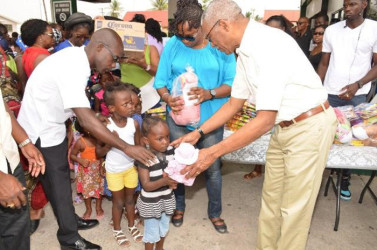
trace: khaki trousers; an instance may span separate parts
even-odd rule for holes
[[[266,155],[266,165],[265,176],[262,193],[262,201],[259,219],[257,249],[263,249],[296,250],[305,249],[313,211],[321,183],[323,172],[328,158],[328,154],[334,138],[337,122],[335,114],[331,107],[325,111],[285,128],[279,126],[275,126],[275,130],[272,136]]]

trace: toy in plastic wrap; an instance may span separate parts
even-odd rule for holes
[[[188,165],[190,165],[196,162],[198,158],[198,156],[199,150],[194,148],[195,147],[188,143],[182,143],[175,149],[174,154],[174,160],[169,160],[168,166],[164,170],[169,176],[172,179],[187,186],[192,186],[194,182],[195,178],[192,178],[186,179],[185,175],[183,175],[179,172],[183,169]]]
[[[336,143],[337,141],[344,144],[346,143],[350,143],[352,139],[352,135],[350,122],[348,120],[345,113],[343,113],[341,109],[337,108],[334,108],[335,113],[338,121],[338,125],[336,130],[335,139]]]
[[[197,126],[200,120],[200,105],[195,105],[198,101],[197,99],[191,100],[188,94],[191,88],[198,86],[198,78],[194,71],[192,67],[188,66],[185,70],[188,71],[180,75],[174,80],[172,89],[171,93],[174,98],[180,96],[184,101],[184,105],[182,110],[177,114],[176,114],[171,111],[170,110],[170,114],[174,121],[178,125],[189,125],[194,127],[198,127]]]

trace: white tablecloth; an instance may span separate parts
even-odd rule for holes
[[[377,170],[377,147],[355,146],[333,144],[331,148],[326,168],[345,168],[354,169],[373,170]],[[227,154],[222,157],[222,160],[227,161],[245,164],[260,164],[264,165],[266,160],[266,153],[271,135],[265,135],[245,147],[231,153]],[[225,129],[224,138],[230,136],[233,132]]]

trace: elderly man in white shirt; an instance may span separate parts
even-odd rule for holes
[[[30,249],[30,224],[29,211],[27,205],[27,199],[24,193],[25,189],[25,179],[23,170],[20,164],[19,152],[17,147],[17,143],[23,154],[28,160],[31,173],[32,176],[37,177],[39,173],[43,174],[45,170],[45,164],[42,155],[38,150],[31,142],[24,130],[21,128],[13,114],[2,100],[0,102],[0,194],[0,249],[4,249],[25,250]],[[0,96],[2,96],[1,89]]]
[[[223,141],[209,148],[200,150],[198,161],[183,171],[188,173],[188,178],[200,174],[218,157],[238,149],[250,143],[272,129],[273,132],[266,157],[266,169],[259,223],[257,249],[305,249],[312,215],[330,148],[334,138],[337,123],[335,114],[327,100],[327,94],[318,76],[302,51],[294,40],[284,32],[267,26],[244,17],[238,5],[230,0],[214,0],[209,5],[202,18],[202,30],[214,46],[229,54],[235,51],[238,55],[237,69],[230,100],[213,116],[198,129],[171,143],[175,146],[183,141],[194,143],[204,134],[209,133],[226,122],[238,111],[249,96],[255,96],[257,116],[242,128]]]
[[[94,113],[90,108],[89,101],[86,95],[85,90],[91,69],[95,69],[98,73],[103,73],[112,69],[123,55],[123,42],[117,33],[110,29],[104,28],[94,33],[87,47],[75,47],[67,48],[48,57],[38,65],[29,79],[26,87],[23,101],[19,115],[18,120],[28,134],[33,143],[41,150],[46,162],[46,173],[40,179],[46,195],[50,202],[59,225],[57,236],[62,249],[101,249],[101,247],[82,238],[77,231],[81,229],[88,229],[98,224],[98,220],[84,220],[75,215],[72,199],[70,177],[67,155],[68,147],[67,143],[65,121],[75,114],[83,128],[102,141],[124,152],[129,156],[148,165],[148,160],[154,159],[154,155],[143,147],[130,145],[111,133],[96,117]]]

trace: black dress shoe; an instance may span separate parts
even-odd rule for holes
[[[30,235],[31,235],[36,231],[39,226],[40,222],[39,218],[38,220],[30,220]]]
[[[78,240],[75,243],[67,245],[61,245],[61,250],[68,250],[72,249],[81,250],[100,250],[102,249],[101,246],[94,244],[82,238]]]
[[[78,228],[78,230],[84,230],[92,228],[98,225],[99,223],[99,221],[94,219],[85,220],[81,218],[78,218],[77,222]]]

